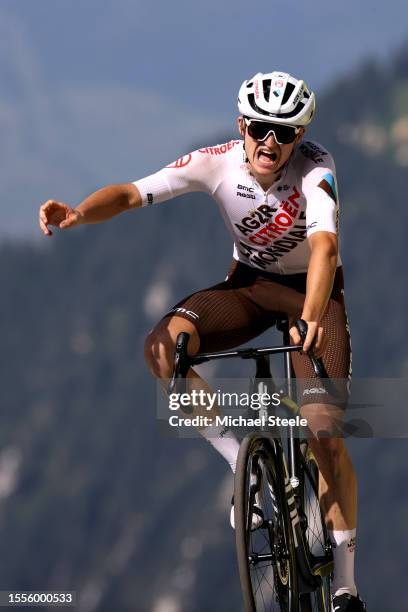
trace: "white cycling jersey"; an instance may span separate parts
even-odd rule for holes
[[[203,148],[186,155],[152,175],[134,182],[141,195],[143,205],[155,204],[186,193],[199,191],[207,193],[217,201],[225,222],[234,240],[234,258],[246,264],[268,272],[291,274],[307,271],[311,251],[306,238],[319,230],[338,234],[338,197],[334,162],[330,154],[320,144],[306,140],[296,146],[292,155],[274,184],[265,192],[250,172],[241,140],[234,140],[224,144]],[[324,179],[330,185],[333,197],[317,185]],[[338,266],[342,262],[338,256]]]

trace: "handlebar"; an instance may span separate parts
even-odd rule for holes
[[[185,378],[190,367],[191,366],[217,359],[233,357],[239,357],[245,359],[257,358],[263,355],[286,352],[301,351],[307,334],[307,323],[303,319],[299,319],[294,323],[302,339],[302,344],[295,345],[261,348],[254,349],[250,348],[238,349],[234,351],[208,353],[204,353],[192,356],[188,356],[187,349],[189,334],[185,332],[181,332],[177,337],[173,375],[168,386],[168,394],[172,393],[175,388],[177,379]],[[329,393],[334,396],[338,396],[338,392],[329,377],[322,360],[314,356],[311,350],[306,354],[309,356],[315,373],[318,378],[324,380],[324,385]]]

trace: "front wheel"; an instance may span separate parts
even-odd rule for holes
[[[246,612],[299,612],[299,606],[295,554],[292,528],[284,485],[282,459],[273,440],[255,433],[247,436],[242,442],[238,456],[234,490],[234,505],[237,555],[241,587]],[[259,507],[263,515],[263,522],[257,529],[251,529],[254,506]]]
[[[305,516],[306,524],[305,540],[308,548],[310,562],[315,574],[320,575],[320,586],[312,593],[301,596],[301,606],[302,612],[331,612],[331,574],[333,570],[333,558],[331,546],[319,500],[318,490],[319,472],[317,462],[306,441],[302,441],[301,448],[303,460],[302,483],[302,504]]]

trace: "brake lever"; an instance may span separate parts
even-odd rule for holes
[[[168,386],[167,391],[169,395],[175,391],[181,379],[185,379],[189,366],[187,360],[187,347],[190,335],[185,332],[181,332],[177,337],[176,343],[173,374]]]
[[[315,374],[320,378],[328,378],[328,374],[321,358],[317,358],[312,354],[312,347],[307,353],[312,363]],[[298,319],[295,323],[296,328],[301,336],[302,344],[304,344],[307,335],[308,327],[307,323],[302,319]],[[314,339],[313,345],[315,341]]]

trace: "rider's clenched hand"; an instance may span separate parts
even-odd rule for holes
[[[306,338],[303,347],[304,352],[308,352],[311,348],[315,357],[320,358],[323,354],[327,344],[327,339],[321,324],[315,321],[306,321],[308,325],[308,329]],[[290,329],[290,334],[292,341],[296,344],[301,344],[301,337],[296,327],[292,326]]]
[[[49,200],[40,207],[39,216],[39,221],[40,227],[44,234],[48,236],[52,236],[52,233],[48,226],[51,225],[61,229],[65,229],[79,225],[81,222],[81,214],[76,210],[63,203],[53,200]]]

